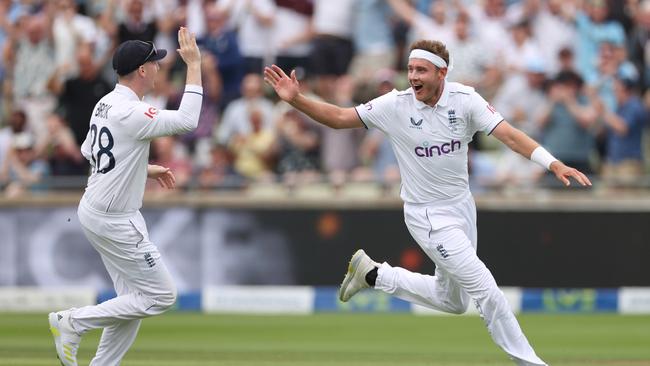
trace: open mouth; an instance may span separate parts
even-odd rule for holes
[[[416,93],[420,91],[423,87],[422,85],[412,85],[413,88]]]

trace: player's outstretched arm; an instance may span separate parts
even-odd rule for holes
[[[180,27],[178,34],[179,47],[177,51],[187,66],[186,86],[178,110],[158,110],[145,103],[138,104],[133,114],[142,118],[143,123],[132,123],[127,125],[132,135],[141,140],[186,133],[197,128],[203,99],[203,92],[201,74],[201,55],[194,36],[184,27]]]
[[[574,168],[567,166],[549,153],[534,140],[520,130],[514,127],[504,120],[492,131],[492,135],[502,142],[512,150],[529,159],[541,165],[545,168],[553,172],[556,176],[564,185],[569,186],[570,182],[569,177],[574,179],[583,186],[591,186],[592,184],[585,174]]]
[[[147,168],[147,174],[148,178],[157,180],[161,187],[171,189],[175,189],[175,177],[170,169],[162,166],[149,164]]]
[[[285,72],[278,66],[273,65],[270,67],[265,67],[264,74],[264,78],[265,82],[272,86],[280,98],[318,122],[335,129],[358,128],[364,126],[357,113],[353,108],[342,108],[332,104],[316,101],[306,97],[300,93],[299,87],[299,83],[295,75],[295,69],[291,73],[291,77],[287,76]]]

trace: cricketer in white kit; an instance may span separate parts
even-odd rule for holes
[[[518,365],[547,365],[536,354],[523,333],[503,294],[499,289],[491,273],[477,255],[476,208],[468,185],[468,144],[477,130],[491,134],[515,151],[549,169],[568,186],[570,176],[583,185],[592,185],[585,175],[557,160],[532,139],[512,126],[472,88],[446,80],[450,55],[442,42],[423,40],[412,44],[408,67],[408,77],[411,88],[404,91],[393,91],[355,108],[343,108],[309,99],[300,94],[294,71],[290,77],[275,65],[265,68],[265,81],[270,84],[281,98],[319,122],[333,128],[378,128],[389,138],[397,158],[402,178],[401,197],[404,202],[405,221],[409,232],[436,265],[435,276],[411,272],[405,269],[375,262],[361,249],[354,254],[339,292],[340,301],[347,301],[362,288],[373,287],[408,301],[444,312],[460,314],[465,312],[472,298],[493,339]]]
[[[121,361],[136,337],[142,318],[160,314],[172,307],[176,299],[176,288],[156,246],[150,241],[145,222],[140,212],[147,177],[157,179],[163,187],[174,188],[174,175],[166,168],[148,164],[150,140],[154,138],[189,132],[197,127],[202,98],[200,65],[201,57],[194,36],[182,26],[178,34],[179,47],[178,52],[188,67],[185,92],[178,110],[158,110],[142,101],[142,96],[152,90],[159,67],[157,62],[167,54],[166,50],[157,50],[152,42],[127,41],[118,46],[113,57],[113,67],[119,76],[116,88],[98,102],[90,119],[89,133],[81,148],[83,154],[90,162],[92,171],[78,209],[78,216],[86,237],[98,252],[114,284],[117,297],[97,305],[50,313],[49,321],[59,359],[64,366],[77,365],[76,355],[82,335],[90,329],[104,328],[95,357],[89,365],[96,366],[119,365]]]

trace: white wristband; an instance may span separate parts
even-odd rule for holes
[[[531,154],[530,160],[537,163],[549,171],[551,163],[558,160],[544,148],[542,146],[538,146]]]

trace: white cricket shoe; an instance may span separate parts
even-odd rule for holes
[[[341,302],[346,302],[359,291],[365,288],[369,288],[371,286],[365,281],[366,274],[376,267],[379,267],[379,263],[374,262],[361,248],[355,252],[350,261],[347,272],[339,290],[339,298]]]
[[[49,320],[50,330],[54,338],[57,354],[62,366],[77,366],[77,351],[82,337],[74,330],[70,322],[70,310],[66,310],[64,311],[49,313]]]

